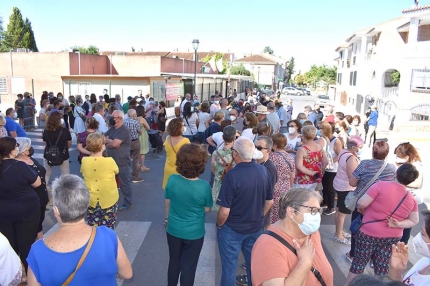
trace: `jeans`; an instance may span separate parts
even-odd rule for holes
[[[131,173],[128,165],[119,165],[119,174],[118,174],[120,181],[120,191],[123,196],[123,205],[128,206],[132,204],[132,200],[131,179]]]
[[[217,237],[221,261],[222,267],[222,272],[220,286],[227,286],[236,285],[236,272],[238,261],[239,252],[241,249],[245,260],[248,283],[249,286],[252,286],[251,273],[251,253],[254,243],[262,233],[263,229],[257,231],[253,233],[245,234],[238,233],[232,230],[231,228],[224,224],[221,228],[217,230]]]
[[[166,232],[169,251],[168,282],[168,286],[177,286],[179,275],[180,277],[180,286],[190,286],[194,285],[195,275],[201,250],[204,242],[204,237],[195,240],[191,240],[183,239],[173,236]]]
[[[132,164],[132,179],[137,179],[139,174],[139,169],[140,149],[140,142],[137,138],[137,140],[132,140],[131,143],[130,151],[130,155],[133,161]]]

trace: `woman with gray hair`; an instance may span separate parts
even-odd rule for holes
[[[53,192],[54,214],[60,225],[59,229],[48,237],[33,244],[27,259],[29,265],[27,279],[28,285],[68,285],[72,280],[74,285],[88,285],[89,281],[93,285],[116,285],[116,277],[129,280],[132,276],[132,269],[123,247],[115,232],[103,226],[95,228],[85,224],[84,217],[89,205],[90,195],[83,179],[75,175],[64,175],[54,181],[53,186]],[[81,259],[84,263],[80,264]]]
[[[322,247],[321,238],[320,234],[318,230],[320,226],[322,209],[320,205],[322,198],[317,192],[304,188],[292,188],[283,194],[279,202],[279,216],[280,220],[270,226],[257,240],[253,248],[251,260],[252,285],[261,285],[265,283],[272,285],[323,285],[322,280],[328,285],[333,285],[333,271]]]
[[[82,98],[77,98],[76,101],[76,105],[74,109],[74,115],[75,119],[74,124],[74,131],[77,135],[80,133],[84,132],[86,129],[85,123],[86,119],[86,113],[82,106],[83,105],[83,101]]]
[[[18,156],[14,159],[21,161],[25,163],[36,173],[37,173],[41,180],[41,185],[34,187],[34,191],[35,191],[39,198],[40,204],[40,218],[37,230],[37,240],[43,238],[43,223],[45,216],[46,207],[49,201],[46,184],[45,178],[46,170],[37,160],[32,158],[34,151],[33,147],[31,145],[31,139],[23,137],[19,137],[15,139],[19,146],[19,151]]]
[[[337,200],[335,218],[335,234],[334,239],[335,241],[349,246],[352,243],[349,239],[351,236],[343,231],[344,221],[347,215],[353,213],[345,205],[345,199],[349,192],[355,190],[355,187],[349,186],[349,179],[354,171],[357,167],[360,161],[359,158],[363,147],[364,141],[358,136],[352,136],[347,141],[347,149],[342,149],[338,155],[338,167],[337,172],[333,181],[333,187],[336,191],[337,195]]]

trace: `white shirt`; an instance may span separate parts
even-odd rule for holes
[[[186,130],[183,134],[183,135],[187,135],[191,136],[192,135],[196,135],[197,131],[196,120],[197,122],[198,117],[196,113],[192,113],[191,117],[186,119],[184,117],[183,119]]]
[[[426,257],[423,257],[404,275],[403,279],[404,279],[403,283],[406,285],[423,286],[430,285],[430,275],[422,275],[418,273],[421,270],[430,264],[430,258]]]
[[[199,112],[198,117],[199,117],[199,121],[198,132],[204,132],[206,130],[206,126],[205,124],[206,120],[210,117],[210,114],[206,112]]]
[[[210,107],[210,113],[211,117],[214,117],[214,115],[217,111],[221,109],[220,105],[218,104],[213,103]]]
[[[8,285],[12,282],[15,277],[15,275],[19,272],[21,267],[21,263],[19,258],[13,249],[10,245],[8,239],[4,235],[0,233],[0,265],[3,267],[0,267],[0,285]]]
[[[222,135],[223,137],[223,132],[217,132],[213,134],[212,133],[212,138],[215,143],[216,143],[217,147],[218,150],[222,150],[224,146],[224,141]]]
[[[241,135],[241,137],[245,137],[253,141],[254,141],[256,134],[253,134],[252,132],[252,128],[248,128],[244,130],[243,131]]]
[[[280,120],[277,114],[273,112],[274,113],[270,113],[267,115],[267,119],[273,128],[273,131],[274,133],[279,131],[280,127]]]
[[[97,131],[103,134],[103,133],[107,132],[108,129],[106,123],[104,119],[99,113],[96,113],[92,116],[99,122],[99,126]]]

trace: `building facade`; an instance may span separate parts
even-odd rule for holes
[[[387,124],[397,131],[430,131],[430,14],[430,6],[415,6],[410,9],[403,10],[403,16],[353,33],[348,39],[335,50],[340,54],[337,59],[338,71],[334,100],[337,104],[354,108],[356,112],[362,114],[369,106],[369,101],[373,100],[377,104],[380,115],[386,116]]]

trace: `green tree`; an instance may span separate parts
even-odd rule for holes
[[[296,58],[292,57],[291,58],[286,64],[285,72],[284,77],[284,82],[288,82],[288,84],[291,80],[292,74],[294,74],[295,70],[294,71],[295,63],[295,59]]]
[[[272,55],[273,55],[274,52],[273,49],[270,48],[270,46],[266,46],[263,51],[263,53],[268,53]]]
[[[7,27],[7,29],[5,33],[3,45],[6,50],[19,48],[23,48],[22,43],[23,38],[24,34],[24,23],[21,12],[20,11],[17,7],[13,7],[13,11],[9,18],[9,23]]]
[[[393,83],[397,85],[400,81],[400,72],[396,70],[394,70],[396,71],[391,74],[392,80]]]
[[[87,47],[81,46],[74,46],[69,48],[72,50],[78,50],[80,53],[85,54],[99,54],[99,50],[96,46],[92,45],[91,45]]]
[[[38,52],[38,50],[35,39],[33,29],[32,31],[31,23],[27,17],[24,24],[23,35],[23,39],[22,41],[23,47],[27,48],[33,51],[34,52]]]
[[[300,73],[296,75],[294,79],[295,84],[298,86],[303,86],[305,83],[305,77],[301,74]]]
[[[240,64],[236,66],[232,66],[230,69],[230,74],[233,75],[238,75],[251,76],[251,72],[245,68],[243,64]]]
[[[307,85],[310,85],[315,86],[315,83],[321,80],[325,81],[329,84],[335,84],[337,75],[337,67],[335,66],[329,67],[325,65],[320,66],[312,65],[309,71],[304,74],[304,80]]]

